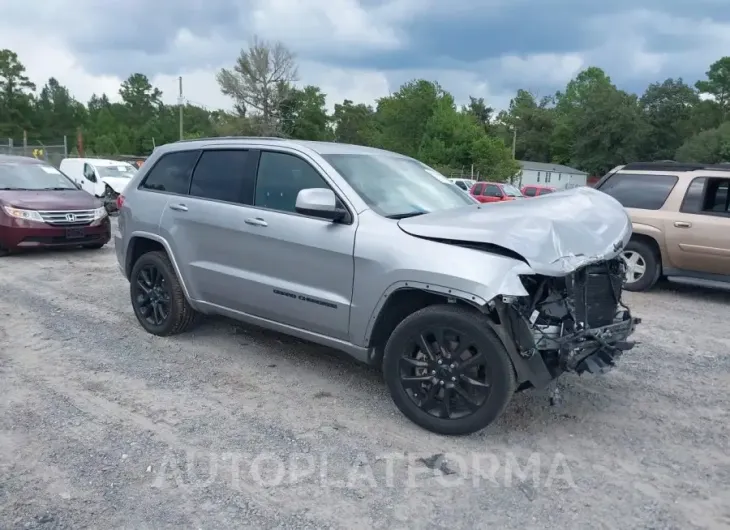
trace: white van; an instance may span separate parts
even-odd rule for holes
[[[134,166],[126,162],[91,158],[67,158],[61,161],[59,169],[84,190],[93,195],[104,200],[105,205],[113,206],[117,196],[122,193],[127,184],[135,174],[137,170]]]

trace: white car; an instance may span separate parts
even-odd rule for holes
[[[457,186],[464,191],[468,192],[477,181],[471,179],[457,178],[450,178],[449,180]]]
[[[90,158],[65,158],[61,163],[59,169],[86,192],[103,200],[108,210],[114,205],[117,197],[123,190],[137,171],[135,167],[127,162],[111,160]]]

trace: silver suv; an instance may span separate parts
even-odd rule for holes
[[[202,313],[223,315],[338,349],[361,361],[381,368],[395,405],[414,423],[444,435],[475,432],[497,419],[517,389],[545,387],[562,372],[602,372],[634,344],[627,340],[638,321],[621,302],[624,262],[618,257],[631,235],[631,222],[621,205],[611,197],[587,187],[525,201],[478,204],[433,169],[416,160],[390,152],[359,146],[265,138],[217,138],[177,142],[156,149],[118,199],[120,213],[115,243],[119,266],[130,283],[131,305],[144,330],[163,337],[188,330]]]

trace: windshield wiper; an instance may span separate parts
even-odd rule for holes
[[[72,190],[76,188],[62,187],[46,187],[44,188],[40,188],[43,190]]]
[[[15,187],[0,187],[0,190],[27,191],[31,191],[33,190],[29,188]]]
[[[392,219],[398,220],[417,216],[424,214],[428,212],[420,211],[414,211],[416,212],[411,212],[399,214],[395,214],[386,216],[387,218]]]

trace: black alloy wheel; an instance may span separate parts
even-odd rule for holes
[[[141,317],[150,325],[156,327],[162,327],[170,316],[171,312],[171,293],[164,276],[164,273],[154,264],[147,264],[139,270],[134,280],[133,290],[133,295],[135,299],[136,307],[139,312]]]
[[[494,323],[487,316],[476,309],[454,304],[438,304],[414,312],[397,325],[386,343],[383,361],[383,374],[394,402],[401,412],[414,423],[432,432],[450,435],[470,434],[488,426],[500,416],[513,396],[517,387],[515,370],[506,348],[492,327]]]
[[[410,345],[400,359],[400,380],[404,389],[416,405],[427,414],[443,419],[453,419],[466,417],[479,410],[489,396],[491,388],[486,356],[478,349],[476,341],[465,331],[437,325],[423,331]]]
[[[130,296],[135,315],[142,326],[149,333],[160,336],[168,336],[182,333],[190,329],[199,321],[200,314],[191,307],[186,297],[181,283],[167,254],[162,251],[153,251],[144,254],[137,259],[132,268],[130,276]]]

